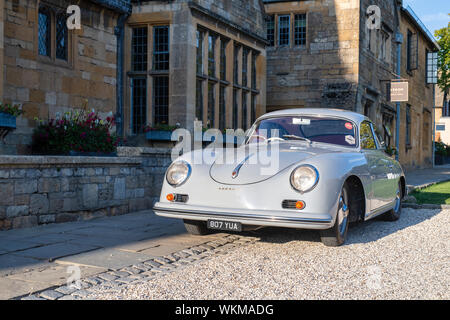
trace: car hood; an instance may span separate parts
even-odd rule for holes
[[[212,179],[222,184],[235,185],[251,184],[266,180],[292,165],[322,154],[349,151],[327,145],[321,145],[315,144],[312,146],[304,142],[280,142],[282,143],[258,144],[253,144],[245,145],[235,149],[225,149],[216,155],[216,159],[210,168],[210,175]]]

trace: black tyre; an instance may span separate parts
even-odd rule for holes
[[[210,233],[209,229],[207,229],[206,222],[202,221],[188,220],[183,220],[185,227],[189,234],[196,235],[205,235]]]
[[[395,204],[394,208],[387,212],[382,215],[381,218],[386,221],[396,221],[400,218],[402,209],[402,186],[400,180],[398,183],[398,187],[395,200]]]
[[[336,247],[341,245],[345,242],[347,234],[349,222],[349,215],[350,211],[348,193],[348,187],[345,183],[339,198],[339,204],[336,216],[336,220],[334,225],[332,228],[320,231],[321,240],[324,245],[332,247]]]

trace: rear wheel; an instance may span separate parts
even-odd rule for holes
[[[207,229],[206,222],[202,221],[188,220],[184,219],[183,221],[186,229],[188,232],[189,233],[193,235],[205,235],[209,233],[209,230]]]
[[[400,217],[402,209],[402,191],[401,193],[402,187],[401,183],[399,180],[396,195],[394,208],[387,212],[381,216],[384,220],[389,221],[397,221]]]
[[[347,234],[349,222],[349,214],[350,212],[348,194],[348,188],[345,183],[339,198],[339,203],[334,226],[331,228],[320,232],[321,240],[324,245],[334,247],[342,245],[345,242]]]

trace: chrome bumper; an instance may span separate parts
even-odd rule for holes
[[[253,225],[309,229],[326,229],[331,228],[334,222],[331,216],[327,214],[323,214],[318,217],[314,217],[310,214],[306,214],[295,211],[272,211],[241,209],[230,209],[225,211],[221,208],[202,207],[202,208],[184,205],[161,203],[157,202],[153,208],[153,210],[157,215],[172,218],[206,221],[210,219],[239,222],[245,225]]]

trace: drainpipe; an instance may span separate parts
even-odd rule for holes
[[[117,38],[117,55],[116,86],[116,102],[117,100],[116,117],[117,133],[119,137],[123,137],[124,132],[123,109],[123,93],[124,89],[123,82],[124,56],[124,31],[125,21],[130,14],[126,13],[120,15],[118,19],[117,25],[114,31]]]
[[[395,41],[397,45],[397,72],[396,70],[397,75],[396,77],[397,79],[401,79],[401,47],[403,40],[403,35],[398,31],[397,30]],[[396,145],[397,153],[396,158],[397,162],[399,160],[400,146],[400,110],[401,112],[400,102],[396,102]]]
[[[432,159],[432,168],[435,168],[435,139],[436,133],[435,131],[436,127],[435,120],[436,122],[435,115],[436,106],[435,95],[435,89],[436,85],[434,84],[432,84],[433,88],[433,96],[432,115]],[[445,102],[443,103],[444,107],[445,107]]]

